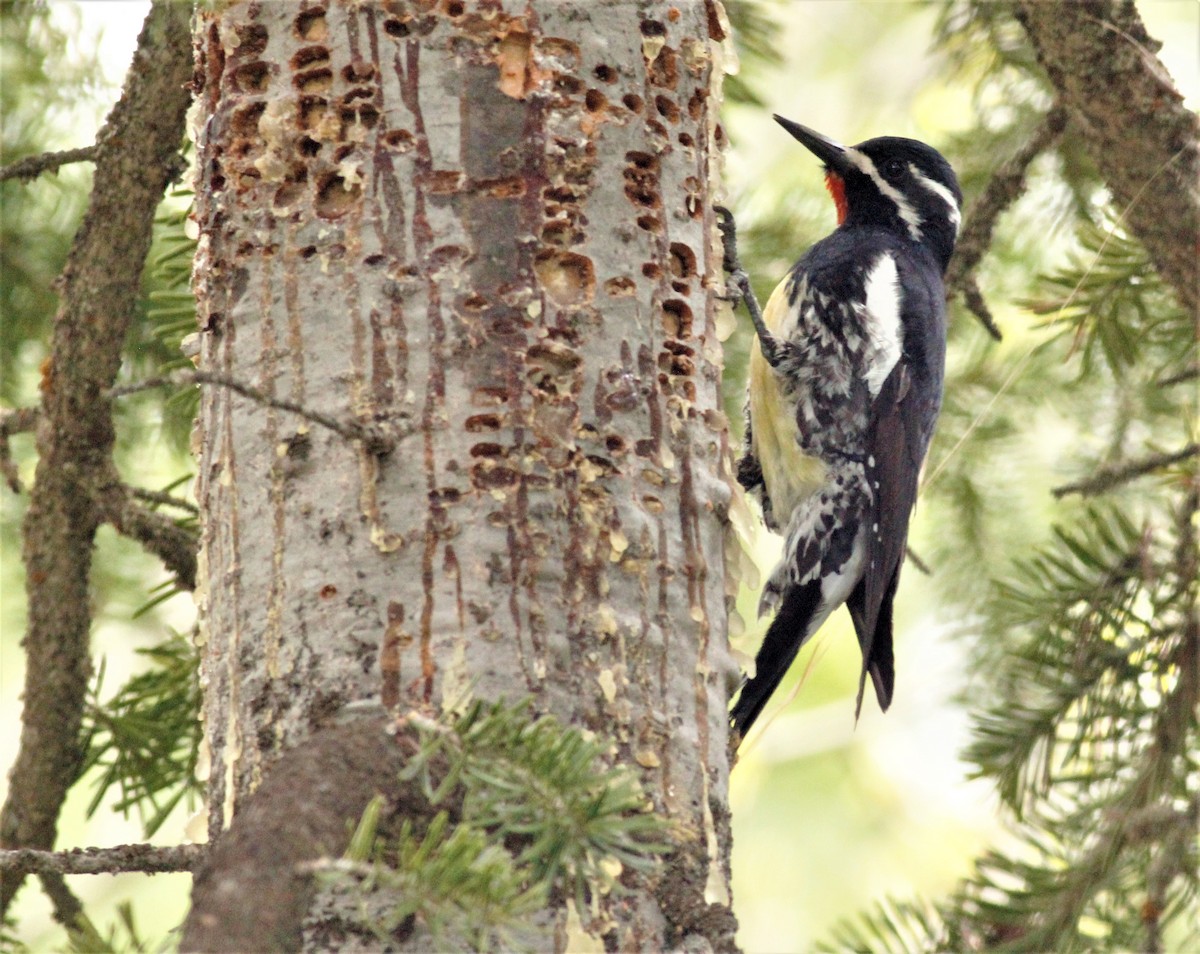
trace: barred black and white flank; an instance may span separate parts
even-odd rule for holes
[[[951,167],[935,149],[911,139],[884,136],[845,148],[798,124],[776,117],[782,126],[825,163],[828,186],[838,208],[839,228],[814,246],[794,266],[766,303],[750,362],[745,451],[737,476],[745,488],[760,497],[767,526],[786,535],[785,549],[762,594],[760,613],[776,611],[750,677],[731,712],[732,726],[744,737],[805,643],[840,604],[848,605],[864,658],[857,706],[869,673],[881,708],[887,710],[894,691],[892,631],[894,600],[921,468],[941,404],[945,353],[945,298],[943,279],[961,220],[961,192]]]

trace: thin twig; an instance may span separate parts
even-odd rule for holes
[[[1200,364],[1194,364],[1175,374],[1171,375],[1156,382],[1156,386],[1160,388],[1168,387],[1194,380],[1200,376]]]
[[[0,474],[13,492],[18,494],[23,492],[17,465],[12,458],[9,439],[12,434],[34,431],[39,415],[39,409],[34,406],[12,409],[0,409]]]
[[[207,852],[207,845],[157,846],[146,844],[129,844],[106,848],[79,848],[62,851],[46,851],[31,849],[0,850],[0,871],[27,874],[52,874],[63,875],[138,872],[150,874],[190,871],[196,868]]]
[[[67,884],[62,873],[50,871],[43,871],[40,878],[43,888],[51,902],[53,909],[53,917],[60,924],[68,928],[74,927],[84,912],[83,905]]]
[[[142,488],[130,488],[130,492],[135,499],[148,503],[160,506],[165,506],[183,510],[191,514],[198,515],[200,511],[196,505],[188,501],[160,491],[154,491]]]
[[[926,576],[933,576],[933,571],[929,566],[910,546],[906,545],[905,550],[906,559],[912,564],[917,571]]]
[[[1091,477],[1082,481],[1053,488],[1051,492],[1057,500],[1069,494],[1076,493],[1085,496],[1094,496],[1137,478],[1196,456],[1200,454],[1200,444],[1192,443],[1177,451],[1157,454],[1136,461],[1132,461],[1115,467],[1101,468]]]
[[[360,442],[375,456],[384,456],[395,448],[397,436],[387,432],[380,426],[335,416],[311,409],[292,401],[271,396],[257,388],[227,376],[211,372],[183,369],[167,375],[144,380],[135,384],[115,387],[107,391],[110,397],[117,398],[147,390],[164,387],[178,387],[192,385],[206,385],[226,388],[257,403],[292,413],[342,436],[349,441]]]
[[[972,204],[957,242],[954,255],[947,272],[946,281],[947,297],[962,293],[966,305],[980,320],[990,335],[998,341],[1001,335],[980,292],[974,276],[975,270],[990,246],[998,218],[1026,191],[1027,172],[1034,159],[1052,145],[1062,133],[1066,122],[1066,111],[1056,105],[1044,117],[1041,124],[1025,144],[996,170],[982,193]]]
[[[976,275],[972,273],[964,278],[960,284],[964,304],[969,311],[977,317],[985,329],[995,341],[1001,341],[1003,337],[1002,333],[993,316],[979,287]]]
[[[21,159],[0,168],[0,182],[12,179],[30,180],[48,171],[57,171],[62,165],[85,161],[93,161],[98,147],[94,144],[89,146],[54,152],[47,152]]]

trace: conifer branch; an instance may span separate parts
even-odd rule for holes
[[[88,751],[80,775],[89,774],[94,783],[92,797],[85,813],[90,817],[104,802],[123,815],[135,807],[143,821],[144,837],[151,838],[175,808],[184,802],[190,807],[204,787],[195,779],[202,733],[196,715],[200,705],[197,652],[194,645],[195,635],[172,634],[155,646],[137,650],[150,666],[127,680],[113,693],[103,693],[103,667],[90,688],[85,713],[84,732],[88,740]],[[151,603],[179,591],[177,586],[163,583]]]
[[[1035,0],[1019,0],[1012,9],[1050,81],[1079,132],[1086,150],[1107,184],[1133,235],[1144,245],[1161,277],[1174,291],[1185,312],[1195,314],[1200,307],[1200,262],[1196,255],[1195,237],[1200,231],[1200,123],[1171,82],[1170,76],[1152,51],[1153,44],[1134,4],[1110,0],[1052,5]]]

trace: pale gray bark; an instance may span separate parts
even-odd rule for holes
[[[622,949],[678,944],[697,933],[708,902],[728,903],[727,696],[733,667],[726,650],[730,449],[719,397],[721,355],[713,290],[722,287],[710,199],[718,143],[719,25],[714,3],[508,1],[491,3],[231,4],[201,13],[197,283],[201,304],[200,366],[276,397],[381,429],[394,444],[389,454],[223,388],[206,388],[198,430],[198,496],[204,515],[200,597],[212,836],[218,834],[276,757],[349,702],[376,698],[389,707],[445,709],[467,696],[533,698],[535,707],[617,740],[616,759],[639,766],[649,797],[684,832],[675,884],[609,903],[607,938]],[[728,922],[709,931],[708,946],[728,945]]]

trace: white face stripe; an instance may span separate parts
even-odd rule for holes
[[[948,188],[935,180],[928,177],[914,164],[910,163],[908,168],[918,183],[928,191],[941,198],[947,205],[949,209],[949,218],[957,235],[961,220],[961,211],[958,203],[954,196]]]
[[[905,223],[911,238],[915,241],[920,241],[922,237],[921,224],[922,220],[920,215],[907,199],[904,194],[881,176],[872,160],[865,153],[853,148],[846,148],[844,155],[859,170],[870,177],[882,194],[893,201],[901,218]]]
[[[866,380],[871,397],[877,396],[887,378],[901,357],[903,335],[900,312],[901,299],[895,258],[884,253],[872,266],[865,279],[865,324],[872,346],[867,358]]]

